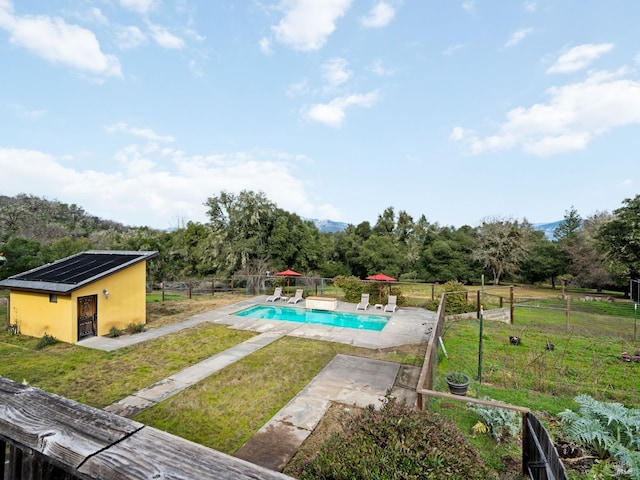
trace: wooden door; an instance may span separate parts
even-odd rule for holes
[[[97,295],[78,297],[78,340],[97,335]]]

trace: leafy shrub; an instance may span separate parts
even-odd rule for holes
[[[364,288],[365,284],[358,278],[354,276],[339,276],[334,278],[334,284],[343,290],[345,297],[345,301],[358,303],[362,293],[367,293]]]
[[[446,294],[445,309],[445,314],[450,315],[465,313],[475,311],[476,307],[466,301],[468,293],[465,289],[464,284],[456,280],[452,280],[443,284],[443,294]],[[441,296],[436,299],[427,302],[425,308],[436,312],[440,302]]]
[[[113,326],[109,331],[109,337],[113,338],[121,336],[124,332],[125,334],[124,330],[118,329],[117,327]]]
[[[139,333],[143,332],[145,328],[145,324],[141,323],[136,324],[134,323],[130,323],[127,328],[127,332],[131,334]]]
[[[566,410],[558,414],[561,419],[561,424],[566,437],[590,449],[601,459],[612,457],[623,467],[628,469],[625,473],[631,478],[640,480],[640,410],[626,408],[621,403],[600,402],[587,395],[580,395],[574,398],[579,407],[577,412]]]
[[[58,342],[58,340],[53,336],[46,333],[43,336],[38,342],[36,346],[36,349],[40,350],[50,345],[52,345]]]
[[[502,441],[505,437],[510,436],[515,437],[520,430],[521,424],[518,412],[502,408],[489,406],[478,404],[470,404],[469,408],[481,416],[488,430],[497,442]],[[478,431],[483,431],[479,427]]]
[[[491,474],[478,454],[469,444],[455,425],[432,412],[416,411],[387,395],[379,411],[370,405],[360,416],[345,417],[343,433],[335,434],[322,445],[316,457],[305,465],[299,478],[303,480],[320,479],[342,480],[359,478],[400,480],[422,478],[477,479],[491,478]]]

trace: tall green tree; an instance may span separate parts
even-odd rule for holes
[[[556,228],[554,231],[554,238],[558,241],[567,243],[571,243],[575,241],[575,238],[582,227],[583,220],[573,205],[569,210],[565,211],[564,219]]]
[[[597,232],[597,239],[611,261],[618,264],[618,269],[624,275],[635,279],[640,276],[640,194],[634,198],[623,200],[624,206],[613,211],[614,217],[609,221],[601,225]]]
[[[520,274],[524,280],[531,284],[546,281],[550,281],[552,288],[556,288],[556,282],[559,277],[567,272],[567,267],[569,262],[567,254],[562,250],[557,242],[550,241],[545,237],[544,232],[533,232],[530,238],[531,242],[530,254],[522,261],[520,268]]]
[[[528,236],[531,230],[530,225],[525,221],[521,223],[516,220],[506,219],[495,217],[484,220],[478,230],[477,243],[473,253],[473,258],[482,264],[493,275],[493,284],[498,286],[501,276],[516,272],[528,251]]]
[[[267,245],[270,232],[276,213],[276,205],[267,199],[264,193],[243,190],[238,194],[223,191],[219,195],[208,198],[205,204],[208,208],[209,225],[210,233],[207,248],[207,259],[217,272],[231,274],[258,265],[266,271],[268,267],[268,250]]]

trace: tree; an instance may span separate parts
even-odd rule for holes
[[[638,278],[640,271],[640,194],[633,199],[624,199],[624,206],[614,210],[614,218],[599,227],[596,236],[599,243],[606,253],[610,261],[617,263],[622,273],[631,278]]]
[[[501,276],[515,272],[518,268],[527,250],[530,225],[525,220],[521,225],[518,221],[498,218],[485,219],[478,229],[477,243],[472,256],[493,274],[493,284],[498,286]]]
[[[545,237],[543,232],[535,232],[531,237],[532,244],[529,256],[522,262],[520,272],[522,276],[527,282],[532,283],[541,282],[547,280],[551,282],[552,288],[556,288],[556,279],[563,274],[567,272],[567,268],[569,263],[568,255],[559,246],[558,242],[554,242],[550,241]]]
[[[219,196],[209,197],[204,205],[208,207],[210,233],[206,252],[208,261],[217,271],[229,274],[239,271],[258,261],[267,268],[267,243],[275,215],[276,205],[268,200],[264,193],[243,190],[239,195],[222,191]]]
[[[564,220],[558,225],[554,231],[554,238],[560,242],[571,243],[574,241],[578,231],[582,228],[582,219],[575,208],[572,205],[571,210],[565,211]]]

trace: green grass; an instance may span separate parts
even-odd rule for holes
[[[221,325],[203,324],[172,335],[149,341],[113,352],[104,352],[62,343],[51,345],[41,350],[35,349],[39,339],[18,335],[0,334],[0,375],[19,382],[26,381],[31,385],[95,407],[101,408],[189,366],[251,338],[255,333],[228,329]]]
[[[573,334],[562,330],[544,329],[538,325],[523,322],[517,325],[509,325],[498,322],[484,321],[483,337],[482,386],[478,386],[477,381],[472,383],[472,389],[479,388],[478,394],[488,394],[494,398],[534,409],[555,413],[564,409],[567,405],[562,399],[570,399],[581,392],[605,401],[615,401],[634,406],[640,405],[640,393],[637,388],[637,376],[640,371],[640,364],[621,362],[621,350],[633,351],[640,348],[640,342],[623,341],[614,336],[609,336],[603,333],[597,336]],[[438,375],[442,388],[447,389],[442,378],[445,374],[452,371],[461,371],[473,378],[478,377],[479,337],[479,320],[464,320],[448,325],[443,339],[449,356],[441,360]],[[522,337],[522,344],[518,346],[511,345],[508,338],[513,335]],[[547,341],[556,347],[552,352],[546,349]]]
[[[338,353],[368,355],[370,351],[345,345],[289,337],[285,337],[246,357],[179,394],[136,416],[136,420],[226,453],[233,453],[305,386]]]

